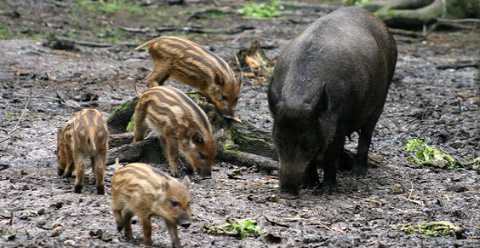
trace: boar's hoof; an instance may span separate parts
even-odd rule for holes
[[[298,199],[299,197],[298,191],[297,194],[288,193],[284,192],[281,192],[279,195],[279,197],[285,199],[289,200]]]
[[[318,186],[318,193],[324,193],[329,194],[329,195],[334,193],[335,191],[336,193],[336,184],[329,183],[325,182],[323,182],[319,188]]]
[[[310,176],[311,175],[306,175],[304,182],[303,187],[307,189],[314,189],[318,187],[320,185],[320,181],[319,180],[318,175]]]
[[[367,166],[362,166],[358,164],[356,164],[353,168],[353,174],[357,177],[365,177],[367,174],[367,170],[368,170]]]
[[[145,246],[150,247],[154,244],[153,243],[151,239],[145,239],[144,244]]]
[[[72,172],[67,172],[67,174],[66,172],[64,176],[67,178],[73,177],[72,176]]]
[[[353,168],[356,162],[355,157],[354,157],[346,152],[344,151],[342,154],[340,161],[340,164],[338,168],[341,171],[351,171]]]
[[[75,185],[74,190],[75,193],[81,193],[82,189],[82,186],[80,185]]]
[[[97,194],[100,195],[104,195],[105,193],[104,186],[98,186],[97,189]]]
[[[170,172],[171,176],[176,178],[180,178],[181,174],[179,170],[178,169],[176,170],[170,170]]]

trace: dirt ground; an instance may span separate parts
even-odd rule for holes
[[[73,183],[56,175],[56,129],[62,126],[78,106],[88,106],[93,95],[98,108],[107,114],[113,107],[135,95],[135,82],[139,93],[146,88],[141,82],[152,66],[148,53],[134,51],[131,46],[151,38],[156,33],[121,31],[120,26],[138,29],[173,26],[227,29],[241,25],[251,26],[255,28],[234,34],[219,33],[195,34],[176,31],[161,34],[185,36],[206,46],[234,65],[233,55],[242,47],[246,47],[254,40],[259,40],[270,58],[275,59],[284,44],[317,18],[335,9],[336,5],[321,5],[325,8],[286,8],[280,17],[268,20],[245,19],[234,12],[242,1],[215,1],[220,5],[215,7],[211,1],[187,1],[187,6],[172,6],[161,4],[128,7],[144,9],[134,11],[123,9],[112,14],[93,9],[83,1],[1,1],[0,6],[0,30],[5,30],[0,45],[0,247],[118,247],[141,246],[143,236],[139,224],[134,225],[134,242],[128,242],[117,232],[110,209],[110,182],[112,167],[108,168],[105,196],[96,196],[92,173],[87,173],[90,183],[81,195],[73,193]],[[317,195],[306,190],[298,199],[285,199],[278,196],[278,176],[222,162],[216,165],[212,179],[194,183],[192,187],[194,222],[190,228],[180,230],[181,241],[187,247],[480,247],[480,177],[477,171],[462,169],[450,171],[430,168],[414,168],[407,162],[403,147],[408,138],[423,137],[428,143],[440,147],[462,161],[468,161],[480,156],[480,82],[479,67],[447,68],[443,67],[480,59],[480,30],[432,32],[422,39],[396,35],[399,51],[397,69],[384,111],[374,134],[372,152],[384,158],[381,166],[370,168],[367,178],[355,178],[347,172],[339,174],[339,191],[331,195]],[[266,85],[260,85],[252,79],[244,79],[237,111],[242,119],[266,130],[272,127],[266,99]],[[203,231],[203,225],[222,223],[228,218],[254,218],[266,234],[281,238],[280,244],[261,237],[240,240],[234,237],[209,235]],[[400,225],[421,223],[427,221],[449,221],[463,229],[455,236],[433,237],[406,233],[400,230]],[[76,51],[55,50],[41,45],[48,32],[73,39],[114,45],[104,48],[78,46]],[[161,219],[154,219],[153,241],[156,247],[170,247],[170,241]],[[196,12],[208,8],[224,9],[229,13],[188,19]]]

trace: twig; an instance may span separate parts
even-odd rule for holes
[[[453,64],[440,65],[436,66],[436,68],[441,70],[452,69],[458,70],[459,69],[472,67],[475,68],[480,68],[480,61],[477,62],[473,61],[459,61]]]
[[[20,123],[23,119],[28,109],[28,107],[32,98],[31,96],[32,94],[32,90],[30,90],[29,96],[26,103],[18,120],[12,129],[8,134],[8,136],[4,139],[0,141],[0,143],[2,143],[10,139],[12,136],[18,129]]]
[[[106,48],[114,46],[112,45],[114,44],[99,43],[86,41],[70,39],[70,38],[59,36],[55,37],[58,41],[62,41],[69,42],[82,46],[92,47],[101,48]]]
[[[13,225],[14,221],[14,211],[11,211],[10,219],[9,224],[11,227]]]
[[[161,27],[156,29],[156,31],[160,33],[165,32],[171,32],[173,31],[189,33],[213,34],[231,34],[231,35],[240,33],[247,30],[252,30],[256,28],[254,26],[244,25],[240,25],[229,29],[207,29],[199,27]]]
[[[410,31],[406,30],[390,28],[388,29],[391,34],[405,36],[415,38],[424,38],[425,36],[425,35],[419,32]]]
[[[266,220],[270,223],[274,225],[285,227],[287,228],[290,227],[289,225],[281,223],[274,221],[268,217],[268,216],[264,214],[263,216],[265,219]]]

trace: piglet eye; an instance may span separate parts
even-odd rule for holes
[[[178,207],[180,205],[178,201],[173,200],[169,201],[171,202],[172,207]]]

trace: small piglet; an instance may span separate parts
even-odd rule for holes
[[[58,170],[58,175],[62,176],[70,177],[75,169],[75,182],[74,193],[80,193],[84,183],[84,163],[91,163],[96,179],[97,194],[104,194],[104,179],[106,159],[108,147],[108,140],[109,132],[101,113],[97,110],[93,109],[83,109],[73,115],[73,118],[67,122],[65,126],[57,130],[57,148]]]
[[[157,86],[149,89],[141,95],[136,106],[134,116],[135,125],[134,132],[134,142],[140,141],[144,138],[147,128],[151,128],[156,134],[160,135],[160,139],[164,145],[164,150],[169,166],[171,174],[177,178],[180,174],[179,167],[177,161],[181,153],[185,157],[189,165],[189,171],[195,171],[205,178],[210,177],[212,168],[215,162],[216,150],[216,143],[212,131],[211,125],[204,111],[192,100],[182,92],[172,87],[166,86]]]
[[[234,114],[240,91],[241,84],[230,67],[223,59],[211,52],[205,49],[198,44],[189,40],[177,37],[168,36],[164,36],[149,41],[136,48],[136,50],[147,47],[155,65],[153,70],[146,78],[149,87],[163,85],[164,81],[171,78],[196,88],[212,102],[224,117],[238,121],[239,120]]]
[[[155,216],[159,216],[164,219],[170,236],[172,241],[172,246],[177,248],[181,246],[177,231],[177,224],[185,228],[190,227],[191,215],[191,208],[190,210],[191,196],[188,187],[188,182],[185,184],[159,171],[155,171],[149,165],[141,163],[132,163],[120,168],[117,160],[116,169],[112,178],[112,208],[118,231],[125,230],[126,239],[132,239],[132,234],[131,219],[135,215],[139,218],[140,222],[143,227],[144,237],[144,243],[148,246],[152,245],[151,232],[152,230],[150,217]]]

